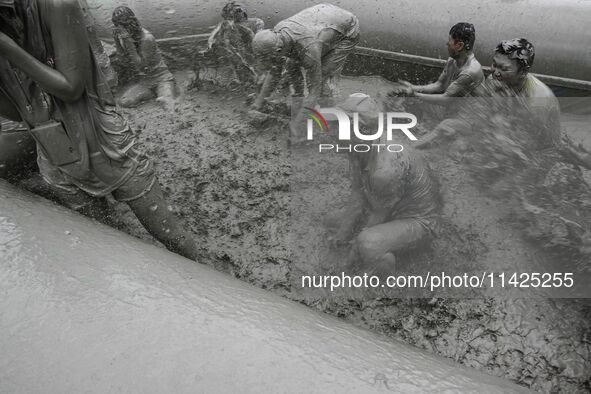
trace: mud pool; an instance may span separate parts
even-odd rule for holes
[[[287,147],[287,128],[280,122],[271,122],[259,128],[247,124],[245,93],[210,88],[201,90],[187,90],[177,113],[166,113],[154,102],[143,103],[139,108],[122,110],[140,136],[141,145],[155,161],[159,179],[174,211],[184,219],[201,244],[202,261],[252,284],[364,327],[377,331],[490,374],[512,380],[538,391],[586,392],[591,389],[591,304],[588,300],[533,298],[390,298],[387,293],[373,290],[333,292],[300,288],[301,274],[337,272],[343,256],[337,252],[325,255],[327,234],[321,219],[326,213],[342,205],[349,191],[346,156],[320,156],[314,153],[295,153]],[[524,241],[517,230],[506,222],[504,206],[473,187],[462,165],[461,154],[452,149],[450,154],[428,153],[430,163],[441,183],[444,202],[444,221],[441,234],[431,249],[413,263],[426,267],[447,266],[503,270],[515,266],[536,268],[543,264],[539,249]],[[155,243],[125,205],[108,200],[111,215],[98,219],[149,242]],[[344,79],[342,91],[380,90],[380,86],[369,86],[360,80]],[[186,87],[189,74],[182,72],[176,76]],[[309,213],[295,219],[289,214],[295,209]]]

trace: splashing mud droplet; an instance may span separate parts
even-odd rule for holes
[[[158,205],[156,204],[154,204],[149,207],[150,211],[154,212],[157,211],[158,207]]]

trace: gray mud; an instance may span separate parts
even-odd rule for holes
[[[282,125],[274,124],[258,129],[247,124],[244,95],[228,91],[192,90],[187,92],[178,114],[165,113],[154,101],[125,111],[134,129],[140,133],[141,144],[154,159],[160,180],[173,210],[185,220],[203,247],[203,262],[225,270],[245,281],[307,305],[485,372],[516,381],[523,385],[542,392],[588,392],[591,388],[591,304],[588,300],[512,299],[493,298],[471,299],[396,299],[371,291],[355,292],[302,289],[299,284],[301,274],[324,273],[338,270],[341,259],[322,256],[327,234],[319,218],[343,203],[348,191],[347,165],[345,157],[328,160],[312,154],[293,157],[286,143],[287,129]],[[432,154],[429,158],[442,184],[445,204],[443,231],[433,246],[417,263],[433,267],[441,266],[468,267],[500,271],[512,267],[530,267],[533,272],[540,251],[522,240],[519,233],[504,220],[506,212],[501,204],[470,186],[470,179],[461,166],[462,156],[452,148],[451,154]],[[124,204],[109,202],[120,216],[115,225],[127,232],[154,243]],[[296,221],[289,217],[295,198],[299,207],[305,206],[311,214]],[[295,260],[290,245],[300,245],[289,240],[294,234],[309,247],[306,252],[299,251]],[[290,193],[296,183],[297,194]],[[304,167],[313,169],[308,171],[296,170]]]

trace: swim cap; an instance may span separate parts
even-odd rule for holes
[[[359,119],[365,124],[370,124],[377,120],[382,106],[368,95],[363,93],[353,93],[344,102],[337,105],[338,108],[349,113],[357,112],[359,115]]]
[[[254,50],[255,55],[268,55],[273,54],[279,50],[281,46],[281,42],[279,34],[269,29],[264,29],[255,34],[252,44],[253,52]]]

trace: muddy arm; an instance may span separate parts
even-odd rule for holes
[[[275,63],[265,77],[262,87],[252,106],[253,109],[258,110],[262,108],[264,101],[273,92],[277,85],[279,81],[281,75],[282,67]]]
[[[451,101],[449,96],[445,94],[430,94],[416,93],[415,96],[420,98],[424,101],[429,103],[443,106],[449,104]]]
[[[83,17],[80,9],[77,0],[53,0],[47,7],[50,14],[46,16],[48,28],[50,32],[55,53],[55,69],[39,61],[19,46],[5,34],[0,33],[0,53],[40,85],[42,89],[66,102],[76,101],[84,91],[90,68],[89,46]]]
[[[324,52],[325,53],[331,49],[331,44],[335,41],[337,33],[334,29],[324,29],[319,35],[317,40],[312,43],[307,47],[303,61],[303,65],[306,70],[306,75],[308,90],[308,96],[303,104],[310,107],[316,105],[318,99],[322,93],[324,78],[322,71],[323,67],[322,60]]]
[[[346,204],[343,219],[340,221],[338,230],[334,237],[335,240],[341,242],[349,240],[353,236],[353,232],[357,224],[362,218],[366,202],[363,189],[361,170],[358,161],[353,157],[349,157],[349,162],[351,181],[351,193]]]
[[[441,83],[439,81],[426,85],[417,85],[409,84],[409,85],[413,90],[416,93],[433,94],[440,93],[443,91],[443,87]]]
[[[142,50],[140,54],[136,53],[141,63],[137,65],[142,69],[155,67],[157,64],[157,54],[158,48],[157,43],[154,37],[149,33],[142,42],[141,46]]]
[[[416,85],[403,81],[400,82],[409,87],[416,93],[430,94],[434,94],[443,93],[444,91],[443,81],[446,79],[447,73],[447,69],[446,67],[440,75],[437,81],[433,83],[425,85]]]

